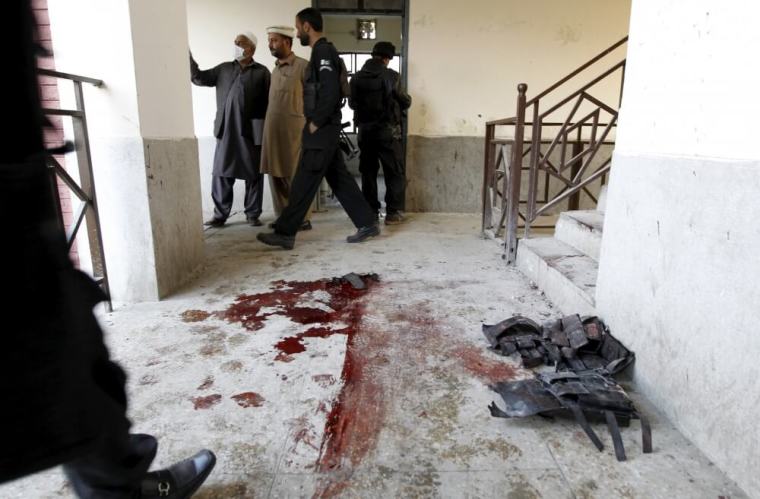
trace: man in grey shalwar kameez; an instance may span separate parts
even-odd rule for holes
[[[264,118],[267,110],[270,81],[270,73],[267,68],[253,60],[257,39],[251,32],[243,32],[235,38],[236,60],[220,64],[210,70],[200,70],[191,54],[190,59],[192,83],[201,86],[212,86],[216,88],[217,110],[214,125],[214,134],[217,139],[213,165],[212,182],[212,196],[215,206],[214,217],[204,223],[213,226],[223,226],[230,214],[233,200],[233,186],[236,178],[245,180],[245,212],[248,223],[254,226],[262,225],[259,219],[262,209],[264,181],[259,169]]]

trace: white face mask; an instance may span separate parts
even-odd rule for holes
[[[236,45],[234,47],[235,51],[234,52],[234,56],[237,61],[241,61],[246,58],[245,57],[244,53],[244,49]]]

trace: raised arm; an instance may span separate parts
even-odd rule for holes
[[[399,104],[402,111],[407,110],[411,106],[412,100],[411,96],[404,91],[401,87],[401,81],[400,76],[396,75],[394,88],[393,89],[393,95]]]
[[[202,86],[207,86],[211,87],[216,86],[219,65],[209,70],[200,70],[198,64],[194,59],[191,52],[189,53],[190,63],[191,80],[195,85]]]

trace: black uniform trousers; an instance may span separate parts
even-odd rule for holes
[[[134,434],[129,435],[126,431],[115,431],[101,439],[94,451],[86,456],[67,463],[63,467],[65,473],[79,498],[84,499],[130,499],[138,496],[142,481],[145,477],[157,451],[157,440],[150,435]]]
[[[215,218],[221,220],[226,220],[230,215],[233,203],[233,187],[236,179],[231,177],[214,176],[212,178],[212,198],[215,206],[214,213]],[[262,212],[264,185],[264,175],[257,173],[254,180],[245,180],[244,210],[247,218],[259,218]]]
[[[406,180],[401,141],[393,138],[379,138],[368,136],[359,138],[360,155],[360,163],[359,167],[362,177],[362,191],[365,198],[376,214],[380,211],[381,205],[378,199],[377,177],[380,166],[382,164],[386,188],[385,200],[387,214],[402,212],[405,210],[405,198]]]
[[[322,126],[327,130],[320,130],[320,135],[326,137],[324,148],[318,149],[311,148],[303,149],[297,172],[293,180],[289,203],[275,224],[275,232],[282,235],[295,236],[320,186],[322,179],[326,179],[333,192],[354,224],[358,228],[370,226],[376,223],[375,215],[365,200],[356,182],[346,168],[338,140],[339,128],[334,123]]]

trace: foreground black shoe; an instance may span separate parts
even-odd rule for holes
[[[257,239],[263,243],[270,246],[277,246],[287,250],[290,250],[294,248],[295,241],[295,237],[291,236],[287,236],[275,233],[257,233]]]
[[[202,450],[190,458],[178,462],[166,469],[148,473],[142,482],[140,498],[156,498],[161,497],[169,499],[183,499],[190,498],[198,489],[207,478],[214,467],[216,462],[216,456],[210,450]]]
[[[204,222],[205,227],[206,226],[215,227],[221,227],[225,225],[226,221],[227,220],[217,218],[213,218]]]
[[[375,224],[370,226],[359,228],[355,234],[347,237],[347,243],[359,243],[376,236],[380,234],[380,230],[379,225]]]
[[[262,226],[263,224],[258,217],[247,217],[246,219],[248,224],[251,226],[256,227]]]

